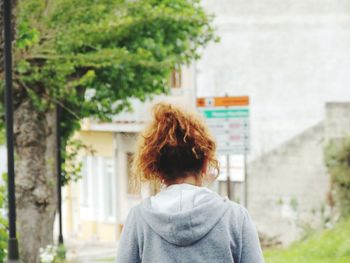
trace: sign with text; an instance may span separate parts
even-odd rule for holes
[[[197,108],[204,117],[209,128],[217,140],[217,151],[221,154],[247,154],[250,149],[250,139],[249,110],[249,97],[244,96],[242,97],[221,97],[199,98],[197,100]]]
[[[231,181],[238,182],[244,182],[245,177],[244,172],[244,156],[242,155],[230,155],[229,158],[230,158],[229,163],[229,172]],[[218,158],[220,165],[220,174],[218,178],[216,178],[220,181],[226,181],[228,176],[227,157],[226,155],[219,155]]]

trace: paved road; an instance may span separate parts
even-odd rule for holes
[[[67,258],[73,262],[84,263],[100,263],[115,262],[116,250],[117,244],[113,243],[101,243],[93,242],[85,243],[79,242],[74,242],[66,242],[66,247],[67,245],[68,251]]]

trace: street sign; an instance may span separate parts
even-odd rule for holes
[[[231,181],[238,182],[242,182],[245,180],[244,167],[244,156],[240,155],[230,155],[229,158],[230,158],[229,163],[229,169],[228,171],[227,162],[228,164],[227,159],[225,155],[219,155],[218,158],[220,165],[220,174],[218,178],[216,178],[220,181],[227,181],[228,173],[229,171],[230,179]]]
[[[243,96],[239,97],[215,97],[201,98],[197,98],[197,106],[198,108],[205,107],[223,107],[242,106],[249,106],[249,97],[247,96]]]
[[[249,110],[247,109],[233,109],[227,108],[229,109],[213,109],[205,110],[207,109],[202,110],[203,113],[207,119],[213,119],[217,118],[222,119],[241,118],[248,118],[249,116]]]
[[[247,154],[250,149],[250,144],[249,105],[249,97],[245,96],[240,97],[222,97],[200,98],[197,99],[197,108],[206,120],[206,123],[213,134],[216,138],[217,142],[217,150],[219,154]]]

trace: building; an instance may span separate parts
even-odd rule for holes
[[[328,123],[336,108],[329,105],[346,105],[350,100],[350,90],[348,86],[350,79],[350,30],[350,2],[341,0],[337,1],[325,0],[284,0],[255,0],[249,1],[227,0],[203,0],[203,4],[209,12],[214,13],[217,32],[221,39],[219,43],[213,44],[206,50],[203,57],[196,65],[197,96],[249,95],[251,100],[250,116],[251,138],[251,152],[248,157],[248,207],[257,225],[259,232],[284,244],[288,244],[299,237],[304,227],[318,227],[323,216],[320,211],[327,211],[327,202],[326,197],[329,190],[329,178],[323,160],[323,149],[327,136],[324,130]],[[349,121],[342,115],[341,122],[347,123]],[[333,104],[327,102],[338,102]]]
[[[182,84],[173,89],[169,97],[157,97],[156,100],[166,100],[194,107],[195,97],[230,96],[249,95],[251,102],[251,151],[248,157],[248,207],[261,233],[273,238],[284,244],[288,244],[300,236],[303,222],[310,223],[312,228],[320,225],[322,207],[327,205],[326,198],[329,187],[329,177],[323,163],[323,147],[329,133],[333,117],[338,108],[333,105],[345,105],[350,99],[350,90],[347,86],[350,81],[350,11],[350,1],[306,0],[301,1],[255,0],[251,1],[225,0],[202,0],[208,11],[215,14],[215,23],[221,41],[210,45],[203,54],[203,58],[183,73]],[[141,189],[136,194],[128,185],[128,164],[132,156],[136,135],[148,119],[149,102],[145,104],[134,101],[134,113],[125,113],[116,117],[112,123],[86,122],[77,136],[87,143],[96,145],[96,155],[83,157],[85,176],[80,182],[67,189],[70,197],[66,202],[67,232],[83,239],[116,240],[129,208],[150,193],[150,189]],[[243,199],[242,182],[236,182],[234,186],[234,198],[239,201]],[[225,196],[225,181],[212,186]],[[237,164],[242,164],[242,158],[238,157]],[[117,202],[105,201],[107,197]],[[238,165],[240,171],[245,167]]]
[[[330,101],[345,102],[350,101],[350,90],[348,86],[350,79],[349,69],[350,65],[350,33],[348,29],[350,25],[350,2],[342,0],[283,0],[253,0],[249,1],[229,0],[202,0],[203,4],[209,12],[214,13],[215,17],[214,22],[217,28],[217,33],[220,38],[220,42],[211,44],[205,51],[201,60],[196,63],[196,88],[198,96],[249,95],[251,100],[251,123],[252,151],[248,159],[253,160],[272,150],[323,120],[325,113],[325,103]]]

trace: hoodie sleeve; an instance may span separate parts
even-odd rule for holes
[[[116,263],[137,263],[141,262],[139,251],[139,246],[138,242],[135,212],[133,208],[129,213],[125,224],[123,228],[122,234],[120,239],[118,248],[117,255]]]
[[[265,262],[263,256],[256,228],[251,218],[246,209],[244,209],[243,213],[242,236],[242,247],[241,252],[240,263],[263,263]]]

